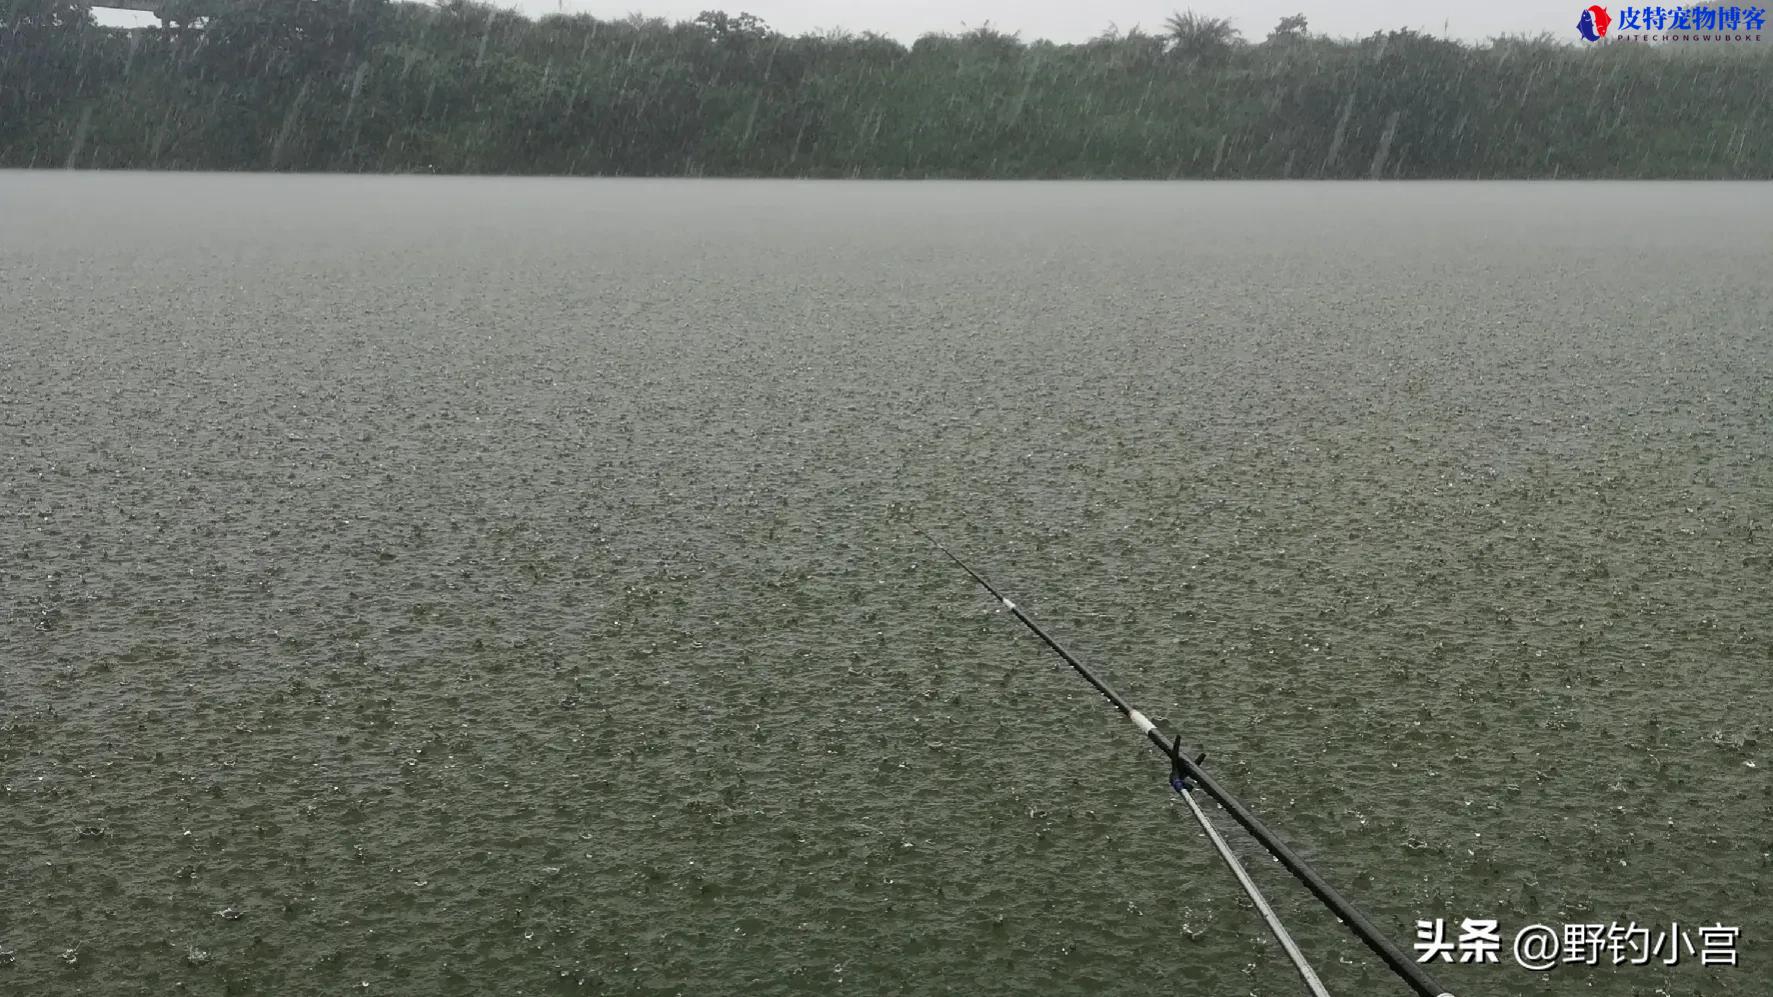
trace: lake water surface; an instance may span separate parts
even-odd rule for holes
[[[1773,933],[1773,621],[1773,188],[1730,184],[843,183],[0,173],[0,905],[1,993],[60,994],[1297,994],[1300,986],[1131,729],[914,532],[945,537],[1157,720],[1208,748],[1211,769],[1407,947],[1418,919],[1497,918],[1505,939],[1530,924],[1740,925],[1741,966],[1514,966],[1452,966],[1438,974],[1461,995],[1765,995]],[[1240,833],[1231,835],[1334,993],[1365,996],[1407,991]]]

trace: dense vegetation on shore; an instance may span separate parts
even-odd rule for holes
[[[1244,42],[1221,21],[1179,14],[1161,35],[1111,32],[1084,44],[1027,43],[991,29],[921,39],[909,47],[873,34],[784,37],[749,15],[704,14],[693,22],[554,16],[535,19],[465,0],[427,6],[378,0],[232,0],[199,28],[105,30],[69,0],[0,0],[0,166],[572,174],[929,177],[1773,177],[1773,58],[1762,45],[1578,47],[1548,40],[1503,39],[1476,47],[1400,30],[1349,42],[1309,34],[1303,18],[1286,18],[1264,41]]]

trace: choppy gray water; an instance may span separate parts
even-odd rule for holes
[[[637,993],[1296,994],[1299,985],[1166,786],[1163,767],[1132,731],[909,529],[922,523],[953,542],[1147,711],[1211,750],[1214,770],[1407,946],[1417,918],[1498,918],[1505,938],[1530,923],[1737,924],[1741,967],[1570,965],[1539,975],[1510,964],[1445,969],[1459,994],[1765,995],[1770,962],[1773,593],[1773,190],[1746,184],[903,184],[13,174],[0,175],[0,943],[0,992],[27,994]],[[1271,863],[1255,871],[1338,995],[1406,992]]]

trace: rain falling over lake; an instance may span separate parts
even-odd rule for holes
[[[1166,784],[1160,756],[915,531],[947,540],[1159,722],[1209,751],[1208,768],[1404,944],[1420,920],[1497,919],[1501,962],[1436,969],[1459,995],[1764,995],[1770,933],[1773,508],[1773,192],[1748,184],[919,183],[0,173],[0,993],[36,994],[1297,994],[1299,983]],[[1738,925],[1741,965],[1516,966],[1508,943],[1528,924]],[[1334,994],[1404,994],[1388,972],[1224,819],[1221,823]]]

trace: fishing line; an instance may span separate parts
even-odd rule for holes
[[[1222,859],[1230,869],[1267,924],[1291,962],[1314,997],[1330,997],[1323,984],[1242,864],[1190,793],[1191,787],[1176,769],[1170,782]],[[1180,751],[1179,736],[1175,746]]]

